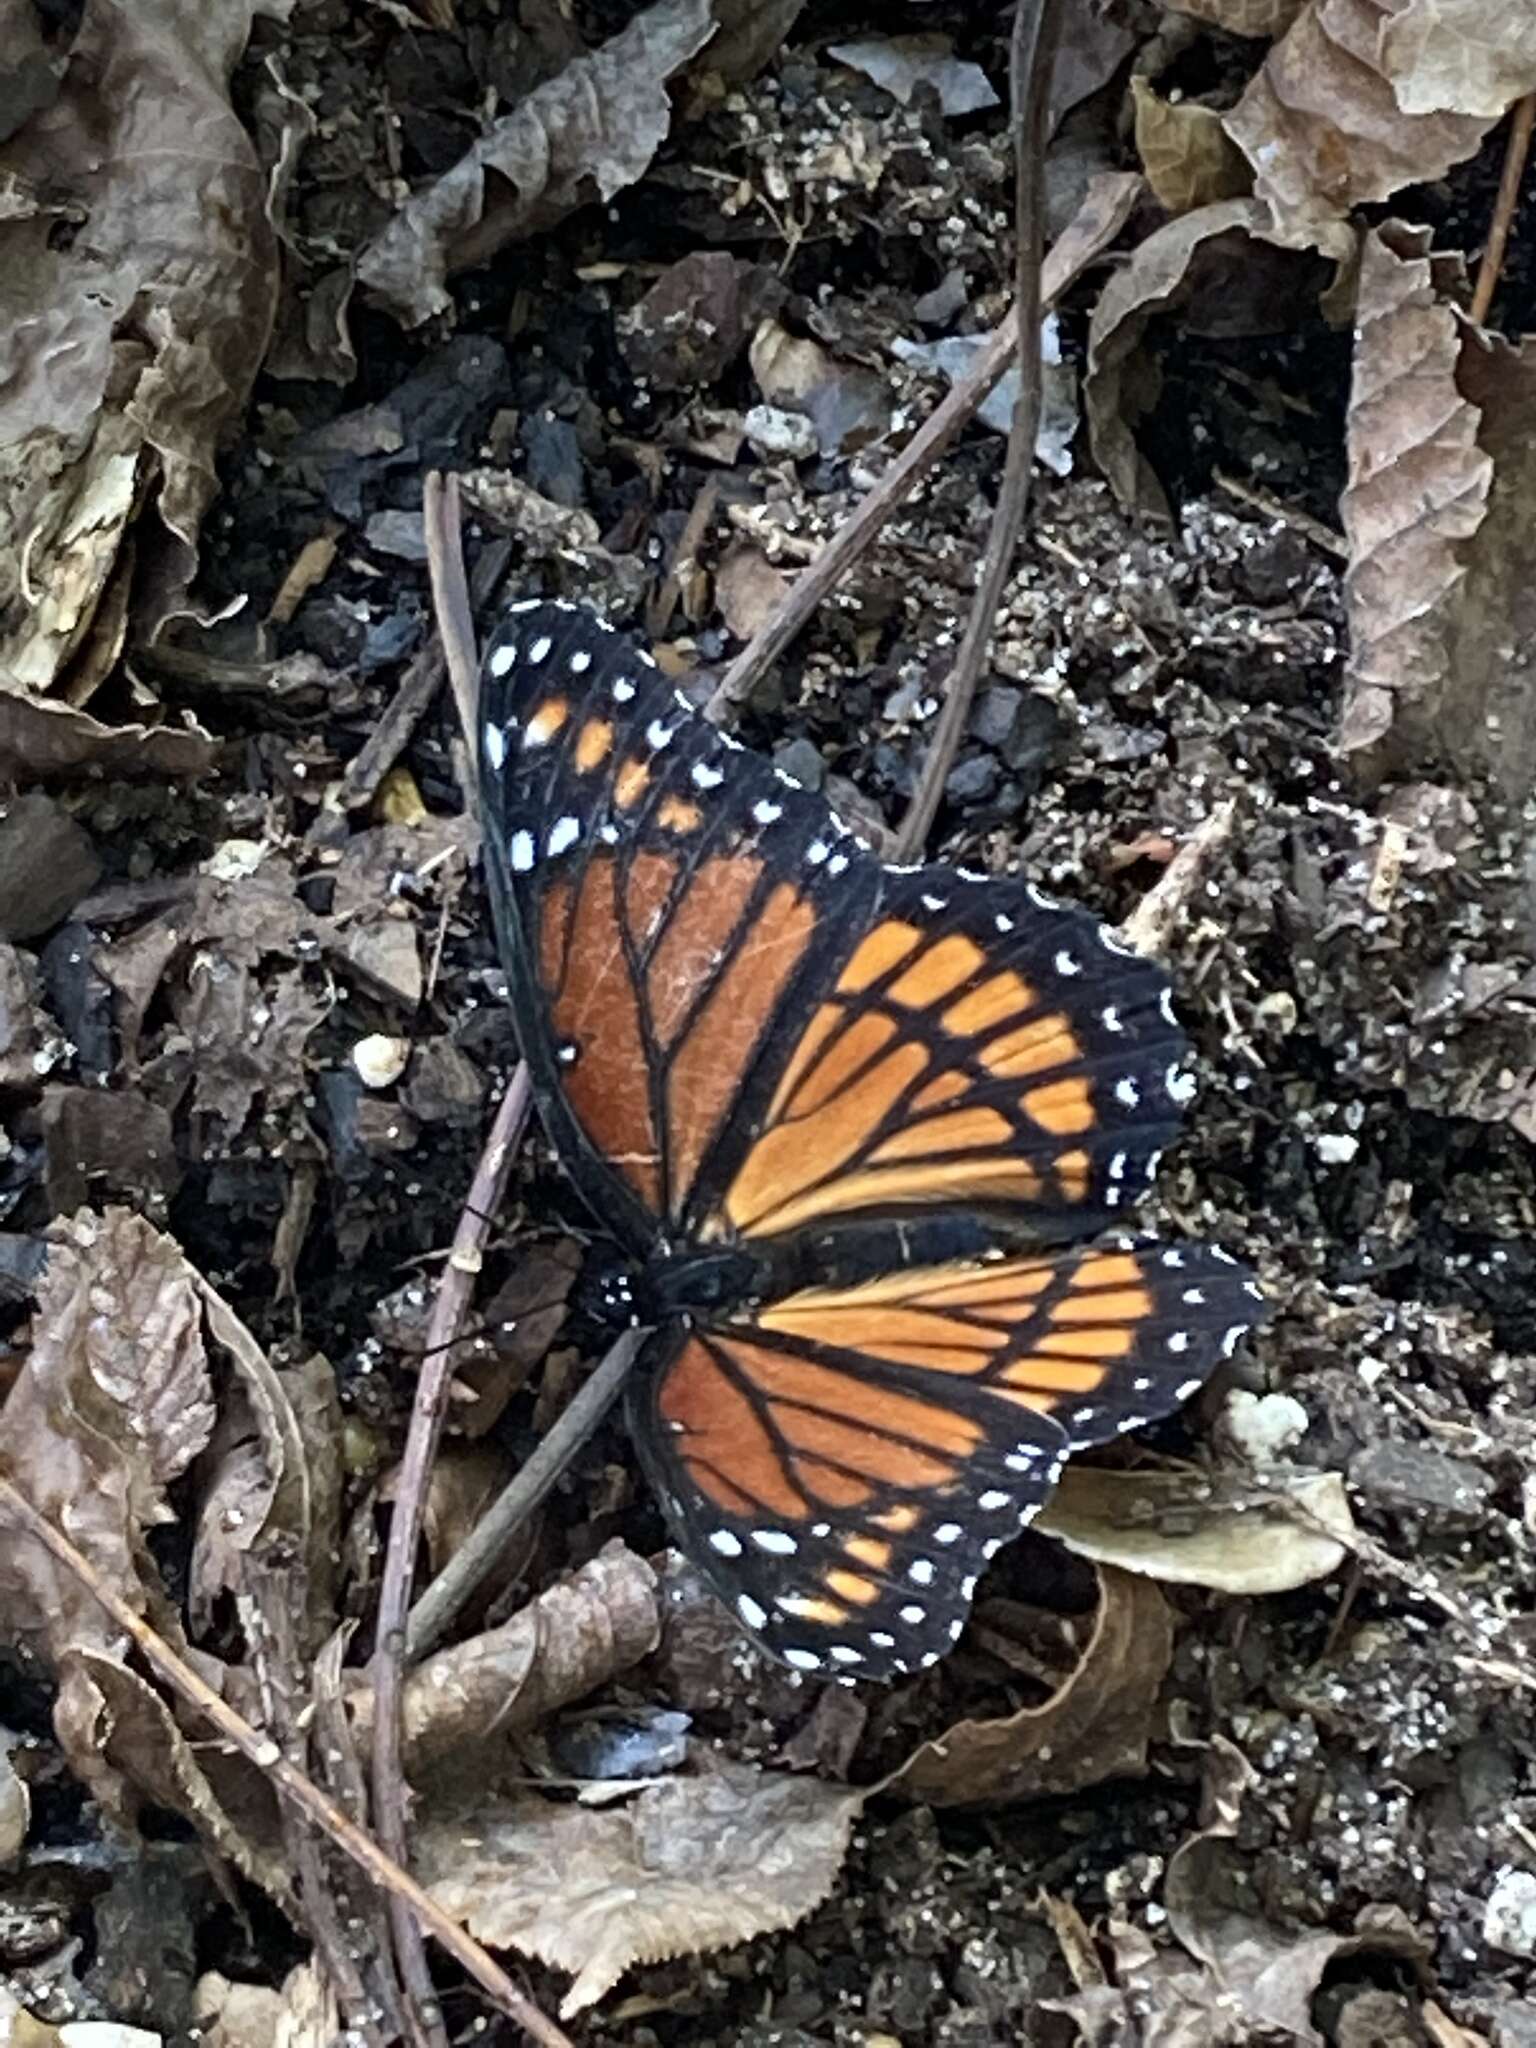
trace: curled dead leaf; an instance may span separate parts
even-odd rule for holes
[[[630,1668],[656,1646],[660,1627],[655,1573],[648,1564],[616,1540],[568,1580],[548,1590],[507,1623],[427,1658],[408,1675],[403,1702],[404,1757],[408,1773],[467,1766],[484,1783],[488,1746],[512,1743],[519,1734]],[[373,1690],[360,1679],[348,1700],[360,1749],[368,1744],[372,1724]]]
[[[1165,1600],[1148,1579],[1107,1566],[1097,1570],[1099,1603],[1091,1634],[1075,1670],[1044,1704],[993,1720],[964,1720],[920,1748],[878,1788],[939,1806],[983,1807],[1070,1792],[1115,1776],[1139,1775],[1145,1768],[1147,1742],[1156,1700],[1172,1654],[1172,1616]]]
[[[1071,1466],[1034,1526],[1080,1556],[1169,1583],[1194,1584],[1229,1593],[1256,1595],[1290,1590],[1331,1574],[1344,1558],[1356,1533],[1341,1473],[1278,1473],[1267,1475],[1263,1482],[1186,1472],[1126,1472]]]
[[[429,1820],[416,1836],[416,1872],[437,1901],[490,1947],[512,1948],[576,1975],[560,2011],[567,2018],[599,2000],[633,1964],[705,1952],[796,1925],[826,1897],[837,1877],[864,1794],[733,1763],[647,1788],[623,1806],[596,1811],[526,1795],[486,1802],[453,1818]]]
[[[1365,236],[1348,437],[1349,481],[1341,507],[1351,553],[1345,582],[1352,644],[1339,742],[1373,778],[1449,761],[1472,780],[1487,776],[1511,794],[1522,797],[1536,768],[1536,655],[1527,636],[1536,617],[1536,530],[1529,513],[1536,487],[1536,352],[1472,334],[1443,294],[1444,272],[1417,231],[1389,224]]]
[[[182,727],[110,726],[71,706],[30,698],[0,672],[0,779],[23,783],[58,780],[93,771],[112,777],[196,778],[212,771],[217,746],[211,736],[191,722]]]
[[[590,197],[608,200],[642,176],[671,126],[666,83],[703,49],[716,29],[710,0],[654,0],[618,34],[538,87],[446,173],[411,199],[363,252],[358,263],[358,279],[373,297],[405,325],[414,326],[449,306],[446,278],[460,269],[485,262],[509,243],[550,227]]]
[[[232,0],[218,7],[188,8],[173,0],[138,0],[132,8],[88,0],[66,45],[57,87],[0,145],[0,183],[33,201],[0,211],[7,314],[0,335],[0,663],[27,692],[50,690],[67,664],[94,681],[112,664],[125,628],[124,542],[133,534],[139,590],[153,589],[140,629],[154,629],[191,576],[199,525],[216,489],[215,456],[221,433],[242,408],[271,331],[277,284],[276,242],[266,210],[267,187],[252,144],[228,99],[227,82],[258,14],[286,19],[292,0]],[[89,233],[58,233],[69,221],[89,223]]]
[[[1227,131],[1254,166],[1255,196],[1266,204],[1276,239],[1292,247],[1318,246],[1342,260],[1351,254],[1356,236],[1346,217],[1355,206],[1387,200],[1405,186],[1431,181],[1475,153],[1494,115],[1447,110],[1411,111],[1402,92],[1418,65],[1418,52],[1412,35],[1393,40],[1390,26],[1402,10],[1395,0],[1309,0],[1225,119]],[[1529,34],[1521,9],[1473,2],[1485,44],[1507,53]]]
[[[1128,508],[1166,519],[1169,510],[1163,489],[1135,441],[1135,424],[1156,403],[1157,374],[1141,355],[1141,341],[1152,317],[1197,299],[1207,280],[1220,299],[1224,332],[1268,332],[1286,319],[1286,297],[1269,271],[1252,260],[1257,248],[1270,243],[1266,209],[1257,199],[1233,198],[1200,208],[1166,224],[1147,237],[1105,286],[1092,315],[1083,399],[1095,458],[1119,498]],[[1243,251],[1244,274],[1236,291],[1231,257],[1234,248]],[[1310,281],[1305,269],[1293,272],[1295,289],[1305,291]]]
[[[1241,152],[1226,133],[1220,112],[1193,101],[1171,101],[1162,97],[1147,80],[1137,75],[1131,80],[1137,151],[1153,194],[1169,213],[1177,216],[1228,199],[1245,196],[1251,190],[1252,174]]]

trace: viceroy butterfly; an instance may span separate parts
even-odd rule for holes
[[[656,1324],[628,1384],[629,1429],[682,1547],[753,1636],[795,1670],[884,1679],[933,1663],[962,1632],[979,1572],[1049,1495],[1067,1455],[1167,1414],[1190,1396],[1262,1312],[1250,1274],[1222,1250],[1201,1245],[1084,1245],[1145,1187],[1191,1093],[1166,978],[1085,911],[1055,903],[1020,879],[884,865],[815,797],[695,714],[647,656],[587,609],[538,601],[512,606],[487,647],[480,710],[481,796],[490,892],[520,1040],[548,1135],[568,1175],[623,1259],[604,1292],[616,1319]]]

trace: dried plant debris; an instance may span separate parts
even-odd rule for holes
[[[1144,1769],[1154,1709],[1171,1654],[1171,1615],[1155,1584],[1110,1566],[1097,1572],[1098,1604],[1087,1640],[1070,1674],[1045,1703],[996,1720],[960,1722],[917,1750],[883,1786],[937,1806],[990,1806],[1078,1790],[1085,1785]]]
[[[447,306],[445,279],[456,270],[487,261],[506,245],[554,225],[589,196],[610,199],[643,174],[670,128],[666,83],[706,46],[718,24],[711,0],[657,0],[597,52],[575,58],[560,74],[532,93],[459,163],[422,194],[416,195],[359,259],[358,277],[365,289],[403,320],[416,324]]]
[[[228,80],[257,16],[286,17],[292,0],[226,0],[192,12],[162,0],[122,8],[107,0],[92,0],[49,40],[31,7],[11,6],[7,65],[26,57],[47,87],[0,147],[0,244],[5,282],[0,369],[0,663],[11,690],[47,694],[71,675],[101,677],[113,666],[130,623],[151,632],[190,581],[201,522],[216,490],[214,455],[238,419],[264,350],[275,307],[276,253],[260,165],[228,98]]]
[[[618,1808],[570,1807],[529,1795],[475,1806],[423,1829],[416,1838],[420,1874],[435,1898],[489,1945],[516,1949],[575,1975],[560,2009],[567,2018],[600,1999],[633,1964],[695,1954],[797,1924],[823,1900],[836,1878],[863,1795],[814,1781],[739,1765],[721,1766],[648,1788]]]

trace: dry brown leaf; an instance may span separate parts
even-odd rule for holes
[[[656,1578],[650,1566],[616,1540],[568,1580],[550,1589],[507,1623],[427,1658],[409,1674],[404,1692],[403,1723],[406,1769],[413,1776],[432,1768],[467,1764],[484,1783],[493,1744],[503,1749],[526,1730],[630,1668],[657,1645],[660,1627]],[[372,1720],[372,1691],[361,1678],[348,1698],[359,1748],[368,1746]]]
[[[1273,279],[1254,262],[1255,243],[1267,243],[1266,210],[1256,199],[1233,198],[1172,220],[1145,239],[1106,284],[1091,318],[1087,371],[1082,394],[1095,458],[1124,506],[1166,520],[1169,510],[1163,489],[1135,442],[1134,425],[1156,403],[1157,377],[1140,353],[1140,344],[1150,319],[1197,296],[1209,281],[1221,294],[1226,332],[1267,332],[1287,318],[1282,297],[1273,290]],[[1243,272],[1234,277],[1233,256],[1241,254]],[[1231,324],[1242,317],[1252,321],[1250,328]]]
[[[447,276],[488,260],[502,247],[552,226],[577,206],[595,198],[607,200],[642,177],[669,130],[671,111],[665,85],[709,42],[716,25],[710,0],[656,0],[617,35],[537,88],[445,174],[411,199],[363,252],[358,263],[359,282],[404,325],[413,326],[448,307]]]
[[[937,1740],[923,1744],[881,1787],[936,1806],[993,1806],[1070,1792],[1111,1777],[1140,1774],[1145,1768],[1146,1748],[1154,1707],[1172,1652],[1172,1618],[1166,1602],[1150,1580],[1106,1566],[1097,1570],[1100,1598],[1092,1632],[1079,1663],[1059,1689],[1040,1706],[991,1721],[962,1720]]]
[[[216,1972],[206,1972],[198,1981],[194,1992],[197,2038],[203,2048],[332,2048],[342,2038],[340,2013],[334,1988],[324,1967],[312,1959],[291,1970],[280,1988],[229,1980]]]
[[[1310,0],[1284,38],[1275,46],[1226,120],[1227,130],[1255,168],[1255,195],[1270,207],[1275,238],[1293,247],[1317,246],[1344,260],[1353,248],[1354,232],[1345,219],[1355,206],[1386,200],[1407,185],[1428,182],[1474,154],[1497,113],[1408,112],[1400,91],[1419,61],[1419,50],[1406,40],[1393,47],[1387,33],[1399,11],[1399,0]],[[1495,0],[1472,1],[1485,27],[1488,51],[1510,53],[1531,32],[1521,22],[1523,10]]]
[[[696,84],[704,77],[730,85],[746,82],[766,66],[791,31],[804,8],[805,0],[715,0],[714,10],[719,27],[699,62],[691,70]]]
[[[137,574],[157,591],[141,624],[152,629],[191,576],[199,525],[216,489],[215,456],[221,433],[240,412],[261,360],[276,303],[276,252],[259,161],[227,98],[227,81],[258,13],[286,19],[293,0],[219,0],[191,9],[178,0],[88,0],[77,33],[50,56],[64,60],[56,95],[0,145],[0,177],[14,197],[0,219],[0,664],[24,691],[48,691],[100,625],[114,645],[123,630],[123,543],[133,531]]]
[[[0,669],[0,779],[23,783],[61,779],[92,771],[111,777],[197,778],[211,771],[217,754],[214,740],[194,723],[181,727],[110,726],[71,706],[28,698]]]
[[[1287,1591],[1330,1575],[1345,1557],[1355,1530],[1341,1474],[1275,1473],[1260,1487],[1244,1479],[1226,1480],[1189,1472],[1122,1472],[1071,1465],[1034,1526],[1080,1556],[1168,1583],[1192,1584],[1230,1593],[1255,1595]]]
[[[1436,289],[1440,280],[1421,233],[1390,224],[1367,235],[1362,259],[1353,392],[1348,423],[1349,481],[1341,507],[1351,555],[1345,582],[1352,644],[1339,744],[1371,775],[1412,773],[1429,763],[1492,779],[1513,795],[1524,795],[1536,762],[1536,722],[1531,713],[1536,654],[1529,637],[1536,618],[1536,351],[1474,336]]]
[[[1381,30],[1382,66],[1392,79],[1398,103],[1408,115],[1447,110],[1497,121],[1515,101],[1536,88],[1536,9],[1506,5],[1504,0],[1400,0]]]
[[[1161,205],[1172,215],[1188,214],[1203,206],[1249,194],[1253,176],[1245,158],[1226,132],[1219,112],[1192,101],[1171,102],[1161,97],[1145,78],[1132,77],[1136,148],[1150,187]]]
[[[701,1777],[675,1779],[646,1789],[622,1807],[596,1811],[525,1795],[487,1803],[454,1819],[428,1821],[416,1835],[415,1872],[440,1904],[492,1948],[512,1948],[576,1975],[560,2011],[567,2018],[599,2000],[633,1964],[702,1953],[796,1925],[826,1897],[836,1879],[864,1795],[807,1778],[767,1774],[749,1766],[728,1763]]]
[[[172,1520],[164,1492],[209,1440],[214,1413],[194,1277],[172,1241],[123,1209],[97,1216],[84,1213],[53,1228],[48,1262],[38,1284],[33,1348],[0,1413],[0,1465],[34,1506],[68,1534],[108,1585],[140,1614],[159,1596],[157,1579],[143,1546],[144,1530]],[[60,1716],[88,1729],[95,1708],[75,1693],[81,1651],[120,1656],[124,1641],[94,1599],[34,1539],[9,1531],[0,1544],[0,1637],[28,1642],[60,1676]],[[75,1768],[92,1768],[96,1752],[70,1753]]]

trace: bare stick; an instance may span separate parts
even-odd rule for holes
[[[1485,324],[1503,264],[1536,119],[1536,92],[1517,101],[1512,115],[1502,175],[1485,249],[1481,260],[1469,312],[1472,322],[1480,326]]]
[[[408,1800],[404,1775],[401,1708],[405,1625],[431,1470],[439,1441],[451,1377],[453,1349],[471,1298],[491,1220],[500,1206],[510,1168],[532,1103],[526,1068],[520,1064],[507,1088],[468,1193],[434,1302],[390,1524],[377,1621],[372,1672],[376,1700],[371,1765],[374,1822],[385,1845],[397,1861],[405,1861]],[[419,1926],[398,1896],[391,1899],[391,1921],[404,1984],[418,2011],[434,2002]]]
[[[461,542],[458,478],[435,470],[426,477],[423,500],[423,524],[435,618],[465,745],[466,800],[472,809],[478,802],[477,706],[478,698],[478,660],[473,618]]]
[[[463,1608],[489,1576],[523,1522],[543,1500],[620,1391],[647,1332],[635,1330],[620,1336],[541,1440],[538,1447],[421,1596],[410,1614],[405,1641],[405,1659],[413,1664],[436,1647]]]
[[[896,860],[919,860],[938,812],[948,774],[964,736],[978,680],[990,646],[997,613],[1011,570],[1027,505],[1042,402],[1041,348],[1044,178],[1048,94],[1053,64],[1059,0],[1017,0],[1011,56],[1011,88],[1015,149],[1015,319],[1019,388],[1013,409],[1002,486],[967,627],[948,680],[943,707],[911,803],[897,835]]]
[[[238,1714],[105,1582],[91,1562],[6,1478],[0,1475],[0,1506],[72,1573],[167,1683],[201,1713],[216,1733],[270,1779],[281,1796],[315,1824],[374,1881],[409,1908],[418,1921],[482,1988],[498,2007],[545,2048],[573,2048],[568,2036],[518,1990],[483,1948],[440,1907],[422,1887],[306,1775],[283,1757],[279,1743]]]
[[[1012,310],[979,353],[967,375],[948,393],[854,513],[794,583],[773,615],[726,671],[705,710],[715,724],[728,724],[854,562],[871,546],[883,526],[940,460],[1010,365],[1017,345],[1017,321]],[[1121,230],[1143,188],[1143,179],[1132,172],[1095,176],[1077,215],[1049,252],[1041,279],[1042,303],[1053,304]]]
[[[1135,951],[1151,959],[1166,958],[1174,929],[1185,914],[1197,884],[1231,838],[1236,812],[1235,803],[1222,800],[1193,830],[1162,875],[1120,927],[1120,935]]]

